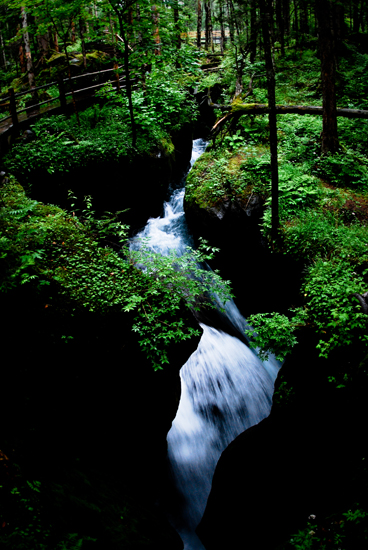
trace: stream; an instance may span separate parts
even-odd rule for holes
[[[183,540],[185,550],[200,550],[205,548],[195,533],[195,529],[202,517],[210,491],[214,470],[222,452],[240,433],[264,419],[270,413],[275,379],[281,365],[273,356],[263,363],[254,352],[240,339],[201,323],[203,334],[197,349],[181,369],[181,397],[179,407],[168,436],[168,475],[170,488],[162,503],[169,520]],[[164,205],[164,213],[162,217],[148,220],[144,229],[132,240],[131,247],[136,249],[141,238],[150,238],[149,245],[153,251],[166,255],[172,248],[184,253],[186,246],[193,246],[193,240],[188,231],[183,206],[185,190],[185,177],[180,185],[170,188],[170,198]],[[230,301],[224,306],[228,323],[243,334],[247,324],[234,302]],[[193,143],[191,166],[205,150],[206,142],[198,138]]]

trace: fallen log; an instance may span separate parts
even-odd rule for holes
[[[242,103],[238,101],[234,101],[230,106],[208,103],[212,107],[228,113],[224,116],[213,126],[212,131],[216,130],[220,124],[221,126],[232,117],[239,117],[246,114],[253,114],[257,115],[262,114],[269,114],[269,109],[268,104],[246,103]],[[309,114],[322,116],[323,112],[323,108],[319,106],[289,105],[276,105],[276,114],[297,114],[302,115]],[[357,118],[368,119],[368,110],[344,108],[336,109],[336,116],[348,118]]]

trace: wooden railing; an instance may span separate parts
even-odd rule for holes
[[[9,96],[0,99],[0,108],[6,108],[10,114],[0,119],[0,124],[11,118],[14,131],[17,131],[19,127],[19,115],[25,112],[27,113],[27,117],[39,112],[41,106],[55,102],[64,110],[66,107],[68,97],[74,95],[84,92],[89,96],[93,95],[97,89],[109,83],[118,88],[125,88],[125,76],[118,73],[122,67],[120,66],[91,73],[87,73],[69,78],[60,78],[56,81],[21,92],[15,93],[13,88],[9,88]],[[34,101],[30,101],[28,106],[21,108],[17,105],[17,101],[24,95],[31,95],[40,90],[49,88],[56,85],[58,86],[58,96],[49,98],[40,102]],[[101,80],[101,75],[103,75],[103,81],[91,86],[83,86],[81,79],[88,77],[93,80]],[[104,79],[104,76],[111,72],[115,73],[115,78],[111,80]],[[68,84],[71,89],[66,91]],[[81,86],[77,85],[81,82]]]

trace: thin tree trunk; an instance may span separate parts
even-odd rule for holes
[[[278,35],[280,43],[281,49],[281,56],[285,56],[284,32],[284,21],[282,13],[282,0],[276,0],[276,24],[278,31]]]
[[[333,154],[337,152],[339,148],[337,125],[336,105],[335,76],[336,69],[335,64],[335,56],[333,46],[333,39],[331,29],[331,22],[330,5],[329,0],[315,0],[315,6],[318,23],[318,34],[321,63],[322,96],[323,98],[323,120],[322,143],[322,153],[328,153]]]
[[[299,43],[299,34],[298,15],[298,4],[297,0],[294,0],[294,22],[295,42],[296,47]]]
[[[279,223],[278,194],[278,172],[277,149],[277,126],[276,111],[275,88],[275,76],[271,53],[270,40],[270,27],[272,23],[271,14],[265,0],[259,0],[260,9],[262,20],[262,29],[268,88],[269,114],[270,140],[271,166],[271,177],[272,181],[271,196],[272,201],[271,206],[271,215],[272,219],[271,224],[271,233],[272,239],[274,242],[277,238]]]
[[[224,53],[226,37],[225,36],[224,16],[223,1],[224,0],[219,0],[219,12],[220,32],[220,49],[222,54]]]
[[[231,15],[232,19],[234,22],[238,38],[240,36],[241,32],[239,22],[235,14],[235,12],[233,0],[229,0],[231,12]]]
[[[197,48],[200,49],[201,47],[201,41],[202,21],[202,9],[201,0],[198,0],[197,5]]]
[[[305,36],[309,33],[308,18],[308,7],[306,1],[307,0],[303,0],[300,19],[300,29],[301,33]]]
[[[115,10],[118,16],[121,36],[124,44],[124,66],[126,86],[126,91],[128,99],[128,105],[131,123],[132,135],[132,146],[135,147],[136,145],[136,125],[134,117],[133,105],[132,100],[132,93],[130,73],[129,60],[129,45],[126,34],[123,20],[124,14],[120,12],[117,7]]]
[[[40,60],[39,60],[38,64],[43,64],[46,56],[49,51],[50,47],[50,34],[48,30],[47,32],[41,35],[37,35],[37,45],[40,56]],[[39,18],[36,18],[36,23],[39,23]]]
[[[38,101],[38,96],[37,91],[33,91],[36,86],[33,64],[31,53],[30,44],[30,39],[28,30],[26,30],[28,26],[27,17],[25,7],[21,7],[22,27],[24,31],[23,35],[25,51],[27,72],[28,72],[28,80],[30,88],[31,93],[33,100]]]
[[[57,32],[54,32],[53,35],[53,42],[54,48],[56,52],[59,52],[58,39]]]
[[[72,44],[75,44],[76,40],[75,22],[73,21],[71,21],[70,29],[70,39]]]
[[[258,33],[257,23],[256,0],[250,0],[250,10],[251,14],[250,21],[251,25],[250,40],[250,63],[254,63],[256,57],[257,41],[257,31]]]
[[[84,25],[84,21],[81,17],[79,20],[79,28],[81,41],[83,60],[83,64],[84,68],[87,68],[86,47],[85,46],[84,34],[86,30],[85,23]]]
[[[2,50],[2,54],[4,66],[4,67],[6,71],[7,66],[7,62],[5,49],[3,37],[2,33],[0,33],[0,41]]]
[[[23,47],[22,42],[20,42],[19,45],[19,60],[21,73],[25,73],[27,69],[26,70],[26,65]]]
[[[208,51],[210,47],[211,41],[211,11],[210,0],[205,0],[205,47],[206,51]]]
[[[274,42],[275,44],[274,29],[273,8],[273,4],[272,0],[268,0],[267,10],[268,18],[269,37],[270,41],[271,50],[271,54],[273,69],[275,72],[275,57]]]
[[[359,32],[360,22],[359,11],[358,0],[354,0],[353,3],[353,31],[354,33],[358,33]]]
[[[283,16],[285,33],[287,35],[291,34],[290,33],[290,9],[289,0],[282,0],[283,4]]]
[[[229,31],[230,43],[233,44],[234,42],[234,25],[231,12],[230,0],[227,0],[226,6],[227,10],[228,23],[229,27]]]
[[[174,19],[175,37],[174,41],[176,46],[176,48],[178,51],[181,47],[181,38],[180,27],[179,8],[179,4],[178,0],[175,0],[173,10]]]
[[[159,18],[157,6],[153,3],[151,10],[152,8],[152,18],[154,25],[154,39],[156,46],[154,51],[156,55],[160,55],[161,51],[160,50],[160,43],[159,26],[159,22],[158,24]],[[128,44],[128,40],[127,38],[127,42]]]
[[[78,125],[79,126],[80,126],[80,122],[79,115],[77,107],[76,102],[74,91],[73,83],[71,79],[71,72],[69,56],[67,49],[67,45],[66,38],[65,36],[64,43],[64,51],[66,56],[68,71],[68,77],[71,88],[73,106],[77,121]]]

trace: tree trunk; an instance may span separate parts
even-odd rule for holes
[[[2,33],[0,33],[0,40],[2,52],[2,56],[4,65],[4,69],[7,70],[7,62],[5,49],[3,37]]]
[[[64,51],[66,56],[68,71],[68,77],[71,89],[73,106],[77,121],[79,127],[80,126],[80,122],[79,115],[77,107],[76,102],[74,91],[73,83],[71,79],[71,73],[69,55],[67,49],[66,35],[65,37],[64,35]]]
[[[207,51],[210,49],[212,40],[212,20],[211,7],[210,0],[205,0],[205,48]]]
[[[37,46],[40,56],[40,58],[38,64],[43,64],[45,60],[45,58],[49,51],[50,47],[50,33],[48,30],[47,32],[41,35],[37,35]],[[36,25],[40,23],[38,16],[35,20],[36,20]]]
[[[52,33],[53,37],[53,41],[54,49],[56,52],[60,52],[59,51],[58,41],[57,32],[53,32],[55,33]]]
[[[200,49],[201,47],[201,41],[202,21],[202,9],[201,0],[198,0],[197,5],[197,48]]]
[[[231,12],[231,16],[234,23],[238,38],[239,38],[240,34],[241,34],[240,25],[237,17],[236,17],[234,5],[233,0],[229,0],[230,8]]]
[[[302,0],[302,5],[300,21],[300,30],[304,37],[309,34],[308,17],[308,6],[306,0]]]
[[[353,32],[358,34],[360,25],[359,9],[358,0],[353,0]]]
[[[71,29],[70,35],[70,39],[72,44],[75,44],[76,40],[76,36],[75,25],[74,19],[73,21],[71,21],[70,29]]]
[[[179,4],[178,0],[175,0],[173,9],[174,21],[175,36],[174,40],[176,47],[178,51],[181,47],[181,38],[180,27],[179,8]]]
[[[251,15],[250,20],[251,27],[250,38],[250,63],[254,63],[256,57],[257,39],[257,31],[258,33],[257,23],[256,0],[250,0],[250,11]]]
[[[289,35],[290,33],[290,9],[289,0],[282,0],[283,4],[283,16],[284,24],[285,34]]]
[[[295,41],[296,47],[299,43],[299,34],[298,15],[298,5],[297,0],[294,0],[294,25]]]
[[[79,27],[81,42],[82,47],[83,63],[84,68],[87,68],[86,47],[85,46],[84,34],[86,30],[85,23],[84,25],[84,21],[81,17],[79,20]],[[112,35],[112,39],[113,41],[113,37]]]
[[[322,153],[326,154],[328,153],[333,154],[337,152],[339,148],[337,125],[336,110],[335,75],[336,70],[335,63],[335,55],[333,45],[333,39],[331,29],[331,17],[329,0],[316,0],[315,5],[318,23],[318,34],[321,63],[322,96],[323,100],[323,120],[322,143]]]
[[[270,27],[272,22],[271,15],[269,8],[266,4],[266,0],[259,0],[260,9],[262,20],[262,30],[264,46],[264,50],[268,88],[269,112],[270,142],[271,164],[271,178],[272,182],[271,195],[272,199],[271,208],[272,211],[271,216],[271,233],[272,239],[274,242],[277,238],[279,223],[278,194],[278,172],[277,149],[277,128],[276,111],[275,88],[275,75],[272,60],[270,41]]]
[[[159,19],[159,16],[157,7],[154,3],[151,8],[152,10],[152,18],[154,25],[154,41],[156,45],[154,52],[156,56],[161,54],[160,47],[159,22],[158,24]],[[127,43],[128,45],[128,40],[126,37]]]
[[[31,93],[33,100],[38,101],[38,96],[37,91],[33,91],[36,86],[35,78],[30,46],[30,39],[28,30],[26,30],[28,25],[26,12],[25,7],[21,7],[22,27],[25,31],[23,35],[25,49],[26,63],[27,70],[28,74],[28,79]]]
[[[219,0],[219,11],[220,31],[220,48],[222,55],[224,52],[226,41],[225,30],[224,21],[224,17],[223,0]]]
[[[268,27],[269,31],[269,38],[271,49],[271,56],[273,68],[274,72],[275,70],[275,54],[274,45],[275,41],[274,32],[273,6],[273,4],[272,0],[267,0]]]
[[[126,35],[124,26],[123,15],[122,13],[118,12],[118,16],[119,20],[121,36],[124,44],[124,67],[126,83],[126,91],[128,99],[128,104],[131,123],[132,135],[132,146],[135,147],[136,145],[136,127],[133,108],[131,83],[129,61],[129,44]]]
[[[229,35],[231,44],[235,43],[234,42],[234,23],[232,17],[231,11],[230,0],[227,0],[226,7],[227,7],[227,11],[229,30]]]
[[[276,24],[278,31],[278,35],[280,43],[281,51],[281,56],[285,56],[284,32],[284,21],[282,11],[282,0],[276,0],[276,7],[275,5],[276,11]]]
[[[23,47],[22,42],[19,42],[19,60],[21,73],[25,73],[27,69],[26,70],[26,65]]]

